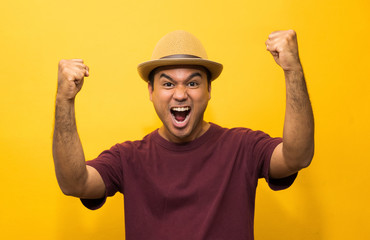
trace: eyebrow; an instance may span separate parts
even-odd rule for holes
[[[185,80],[188,81],[193,78],[197,76],[202,77],[200,73],[198,72],[196,72],[192,74]],[[166,78],[171,81],[174,81],[171,77],[164,73],[161,73],[160,78],[164,77],[165,78]]]

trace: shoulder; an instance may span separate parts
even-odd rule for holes
[[[217,125],[212,123],[212,126],[224,137],[240,137],[245,139],[249,139],[270,138],[270,136],[264,132],[260,130],[253,130],[249,128],[243,127],[239,127],[229,128],[221,127]]]
[[[130,155],[133,151],[137,151],[148,150],[155,140],[156,142],[157,134],[158,136],[157,130],[156,130],[152,132],[143,137],[141,140],[130,140],[115,144],[115,145],[111,147],[110,151],[116,152],[117,153],[121,155]]]
[[[281,142],[281,138],[276,138],[272,137],[268,134],[263,131],[259,130],[253,130],[249,128],[242,127],[228,128],[224,128],[216,125],[220,134],[218,139],[222,144],[224,146],[236,147],[241,146],[245,148],[253,149],[262,148],[269,146],[272,148]]]

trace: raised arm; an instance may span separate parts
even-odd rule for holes
[[[286,31],[279,31],[271,33],[266,43],[267,49],[272,55],[277,63],[284,71],[286,86],[286,106],[283,136],[283,143],[277,146],[272,155],[270,166],[270,176],[273,178],[280,178],[288,176],[306,167],[310,164],[314,154],[314,122],[313,113],[307,89],[303,71],[298,52],[298,47],[296,33],[292,30]]]
[[[64,194],[82,198],[100,198],[104,196],[105,190],[105,186],[98,172],[90,166],[86,166],[84,154],[81,142],[77,131],[75,117],[75,98],[77,93],[81,90],[85,77],[89,76],[88,68],[81,59],[74,59],[70,60],[60,60],[58,70],[58,85],[55,108],[55,122],[53,140],[53,155],[57,180],[60,187]]]

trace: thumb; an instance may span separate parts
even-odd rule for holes
[[[273,45],[270,40],[268,40],[265,42],[266,48],[266,50],[270,52],[274,57],[278,57],[279,56],[279,52],[277,50]]]
[[[89,67],[87,66],[85,66],[85,72],[84,76],[88,77],[90,75],[89,71]]]

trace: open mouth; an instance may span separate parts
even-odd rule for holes
[[[177,124],[181,124],[186,122],[189,117],[189,116],[191,109],[191,108],[187,106],[185,107],[175,107],[171,108],[171,114],[173,117],[173,118]]]

